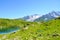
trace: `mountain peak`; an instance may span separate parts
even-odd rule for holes
[[[32,15],[23,17],[24,20],[33,22],[34,21],[46,21],[56,18],[60,16],[60,12],[59,11],[55,12],[57,11],[53,11],[51,12],[50,12],[47,14],[41,16],[37,14]]]
[[[29,16],[23,17],[23,19],[29,21],[33,21],[41,16],[37,14],[33,14],[35,15],[31,15]]]
[[[43,15],[37,19],[33,21],[46,21],[56,18],[60,16],[60,12],[53,11],[47,14]]]

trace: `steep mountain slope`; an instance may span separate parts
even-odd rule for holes
[[[20,20],[15,20],[14,23],[13,22],[12,20],[12,24],[14,24],[16,25],[21,27],[21,29],[19,29],[19,31],[13,33],[7,34],[0,34],[0,39],[3,40],[60,40],[60,17],[55,19],[54,19],[47,22],[26,22],[21,20],[19,21]],[[3,21],[4,21],[4,20],[3,19]],[[7,20],[6,19],[6,21],[7,21]],[[10,23],[10,22],[9,21],[9,23]],[[9,25],[9,24],[8,23],[8,25]]]
[[[34,15],[23,17],[24,20],[29,21],[33,21],[41,16],[38,16],[40,15],[35,14]]]
[[[33,21],[48,21],[52,19],[56,18],[60,16],[60,12],[58,12],[52,11],[52,12],[47,14],[40,17]]]

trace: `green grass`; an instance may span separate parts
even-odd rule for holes
[[[0,25],[2,28],[6,28],[6,27],[10,28],[12,26],[17,26],[21,28],[20,30],[14,33],[8,34],[0,34],[0,40],[60,40],[60,19],[55,19],[57,20],[54,19],[47,22],[29,22],[22,20],[14,20],[10,19],[12,20],[6,19],[0,19]]]

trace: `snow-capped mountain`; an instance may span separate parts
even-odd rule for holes
[[[33,15],[24,17],[22,18],[27,21],[31,21],[31,22],[40,17],[38,14]]]
[[[56,18],[60,16],[60,12],[57,12],[53,11],[45,15],[43,15],[35,20],[33,21],[46,21]]]
[[[27,16],[23,17],[24,20],[33,22],[34,21],[48,21],[52,19],[54,19],[60,16],[60,12],[59,11],[57,12],[53,11],[49,13],[41,16],[37,14],[29,16]]]

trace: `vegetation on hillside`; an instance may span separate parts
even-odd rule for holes
[[[14,26],[21,28],[20,30],[19,28],[19,31],[13,33],[7,34],[0,34],[0,40],[60,40],[60,19],[58,18],[52,20],[51,21],[45,22],[29,22],[22,20],[18,20],[14,19],[16,20],[12,19],[11,20],[9,19],[0,19],[0,29],[2,27],[3,28],[7,28],[5,27],[9,28],[13,26],[16,27]]]

